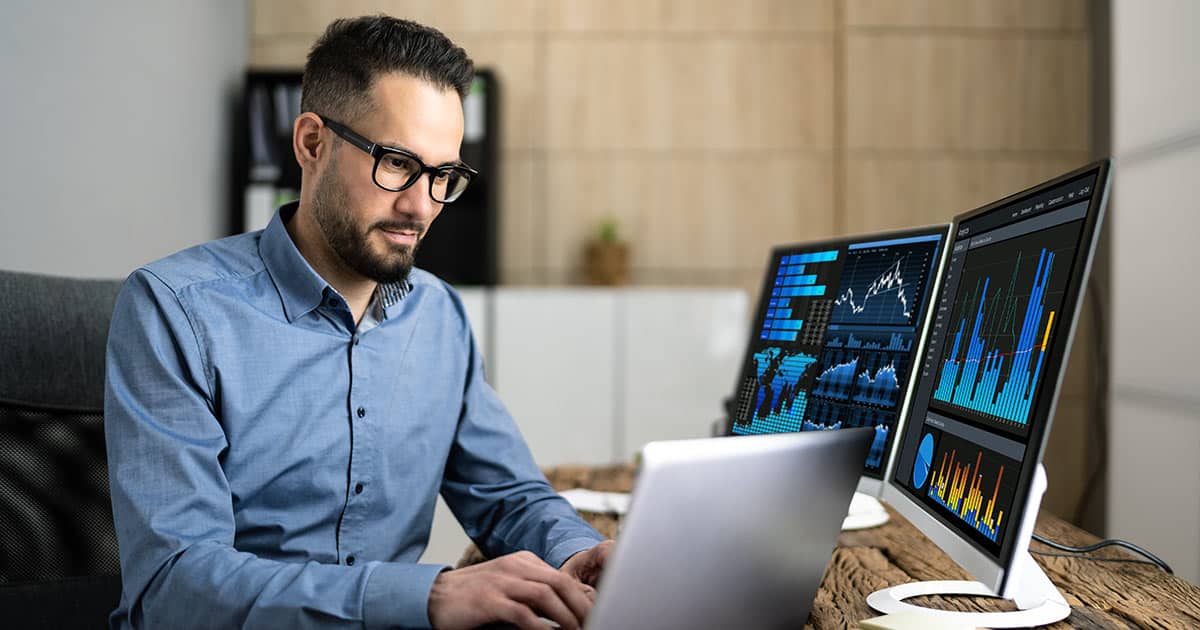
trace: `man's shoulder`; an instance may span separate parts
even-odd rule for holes
[[[266,268],[259,253],[260,230],[223,238],[190,247],[142,266],[141,269],[153,275],[173,291],[178,293],[197,285],[224,280],[234,281],[262,272]]]

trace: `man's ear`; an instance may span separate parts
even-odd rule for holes
[[[322,142],[321,131],[324,127],[322,120],[313,112],[304,112],[293,122],[293,148],[295,156],[302,170],[312,169],[320,158],[330,149],[329,143]]]

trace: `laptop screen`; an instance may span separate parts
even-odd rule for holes
[[[908,392],[909,375],[925,324],[933,273],[940,261],[947,236],[946,224],[911,230],[778,247],[773,250],[758,305],[737,392],[731,434],[744,435],[873,426],[875,434],[863,475],[882,479],[902,406]]]

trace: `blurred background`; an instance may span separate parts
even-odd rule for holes
[[[349,0],[240,0],[176,3],[141,0],[9,0],[0,7],[0,109],[6,147],[0,157],[0,269],[85,277],[122,278],[138,265],[195,243],[257,227],[253,205],[272,207],[288,193],[288,164],[277,173],[254,172],[254,87],[294,77],[315,38],[333,18],[381,11],[441,28],[489,75],[467,125],[487,166],[488,192],[477,201],[477,245],[449,250],[479,259],[480,275],[461,284],[497,384],[543,465],[623,460],[645,439],[704,435],[732,388],[770,246],[789,242],[938,222],[1106,155],[1116,158],[1110,210],[1046,456],[1050,487],[1042,507],[1099,534],[1127,537],[1160,553],[1184,578],[1200,582],[1200,400],[1193,366],[1200,347],[1191,324],[1199,305],[1192,270],[1200,266],[1194,240],[1200,232],[1200,4],[1189,0]],[[596,241],[620,243],[616,275],[597,274],[587,251]],[[435,534],[435,547],[451,554],[462,541]],[[560,388],[549,383],[566,366],[578,379]],[[623,289],[584,288],[595,282],[626,283]]]

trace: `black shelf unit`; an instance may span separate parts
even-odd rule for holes
[[[498,280],[497,266],[499,219],[498,147],[500,88],[492,71],[480,68],[464,105],[466,122],[461,158],[480,173],[460,199],[446,206],[424,238],[416,258],[416,265],[457,286],[494,286]],[[300,188],[300,170],[291,149],[291,123],[299,113],[299,97],[302,75],[299,71],[277,70],[267,71],[255,70],[247,73],[241,105],[237,113],[232,174],[230,233],[261,229],[279,204],[295,198]]]

